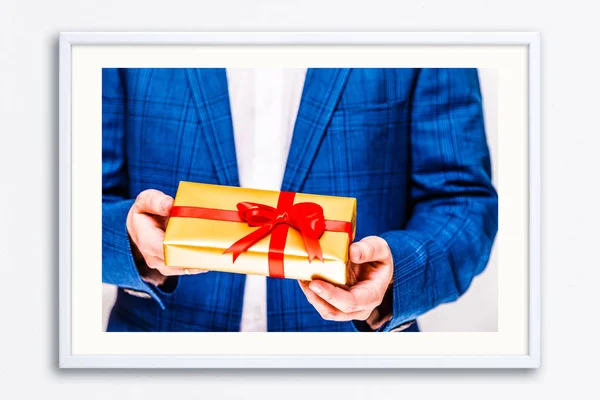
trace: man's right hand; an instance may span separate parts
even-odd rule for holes
[[[165,266],[164,261],[163,240],[167,223],[173,204],[173,198],[157,190],[149,189],[140,193],[128,214],[126,224],[130,239],[133,255],[143,280],[157,286],[162,285],[168,276],[184,275],[186,269]],[[191,269],[188,273],[193,274],[207,272],[203,270]]]

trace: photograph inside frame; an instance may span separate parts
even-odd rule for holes
[[[103,329],[110,332],[498,332],[498,264],[494,245],[498,228],[497,159],[497,74],[495,69],[440,68],[102,68],[102,238]]]

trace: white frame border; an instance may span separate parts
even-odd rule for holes
[[[493,32],[475,33],[447,32],[344,33],[194,33],[156,32],[152,33],[114,32],[108,33],[84,32],[61,32],[59,38],[59,270],[59,368],[539,368],[541,361],[541,41],[539,32]],[[73,355],[71,331],[71,277],[72,211],[71,128],[72,109],[71,98],[71,46],[80,44],[127,45],[245,45],[283,44],[288,45],[324,45],[331,44],[364,45],[528,45],[529,79],[529,308],[529,321],[528,356],[319,356],[119,356]]]

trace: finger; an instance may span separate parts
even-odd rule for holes
[[[164,251],[163,244],[164,234],[165,234],[163,230],[157,227],[148,228],[140,229],[137,232],[137,245],[139,250],[145,258],[146,255],[151,256],[157,257],[164,260]],[[138,216],[142,217],[149,218],[147,216]]]
[[[163,275],[166,276],[192,275],[207,272],[206,270],[189,268],[165,266],[163,259],[153,256],[146,256],[145,259],[147,266],[152,269],[157,270]]]
[[[309,302],[321,316],[324,320],[338,321],[365,320],[368,316],[365,312],[345,313],[334,307],[321,298],[309,288],[309,282],[299,281],[300,287]]]
[[[383,326],[391,317],[387,318],[389,316],[385,315],[382,315],[379,310],[378,308],[375,308],[371,314],[366,320],[366,321],[371,328],[373,330],[377,330]]]
[[[168,276],[195,275],[200,274],[208,272],[209,271],[198,269],[186,268],[172,267],[164,266],[157,269],[164,275]]]
[[[332,306],[319,297],[318,295],[309,288],[309,282],[299,281],[300,286],[308,301],[316,310],[320,314],[323,319],[330,320],[335,320],[341,316],[341,311]]]
[[[169,215],[173,204],[173,198],[157,190],[149,189],[140,193],[137,198],[135,203],[137,211],[141,213],[147,213],[166,217]]]
[[[352,292],[343,289],[321,280],[314,280],[307,286],[322,299],[344,313],[349,313],[364,310],[366,305],[358,303],[356,298]]]
[[[386,241],[379,237],[372,236],[361,239],[361,241],[354,243],[350,246],[350,261],[357,264],[374,261],[381,261],[387,259],[390,255],[389,247]]]
[[[147,254],[144,255],[144,260],[147,266],[152,269],[157,269],[159,270],[166,267],[162,258],[155,256]]]
[[[371,310],[379,305],[384,296],[385,292],[385,288],[382,290],[377,282],[373,281],[363,281],[353,286],[350,291],[356,300],[357,304],[361,304],[366,309],[370,311]]]
[[[158,270],[146,268],[143,274],[141,274],[142,280],[143,280],[148,283],[158,286],[163,285],[166,280],[166,276],[162,275]]]

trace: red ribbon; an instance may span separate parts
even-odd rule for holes
[[[240,239],[230,246],[224,253],[233,253],[233,263],[242,252],[246,251],[258,241],[271,234],[268,257],[269,269],[269,276],[282,278],[285,276],[283,263],[285,244],[289,227],[296,229],[302,236],[310,263],[315,257],[323,261],[322,251],[319,240],[324,231],[344,232],[349,234],[352,242],[352,223],[345,221],[325,220],[322,207],[318,204],[310,202],[305,202],[294,204],[295,192],[280,192],[276,208],[259,203],[241,202],[237,204],[238,212],[232,211],[200,207],[180,206],[174,206],[171,211],[171,217],[197,218],[233,222],[245,222],[250,226],[259,227],[258,229]]]

